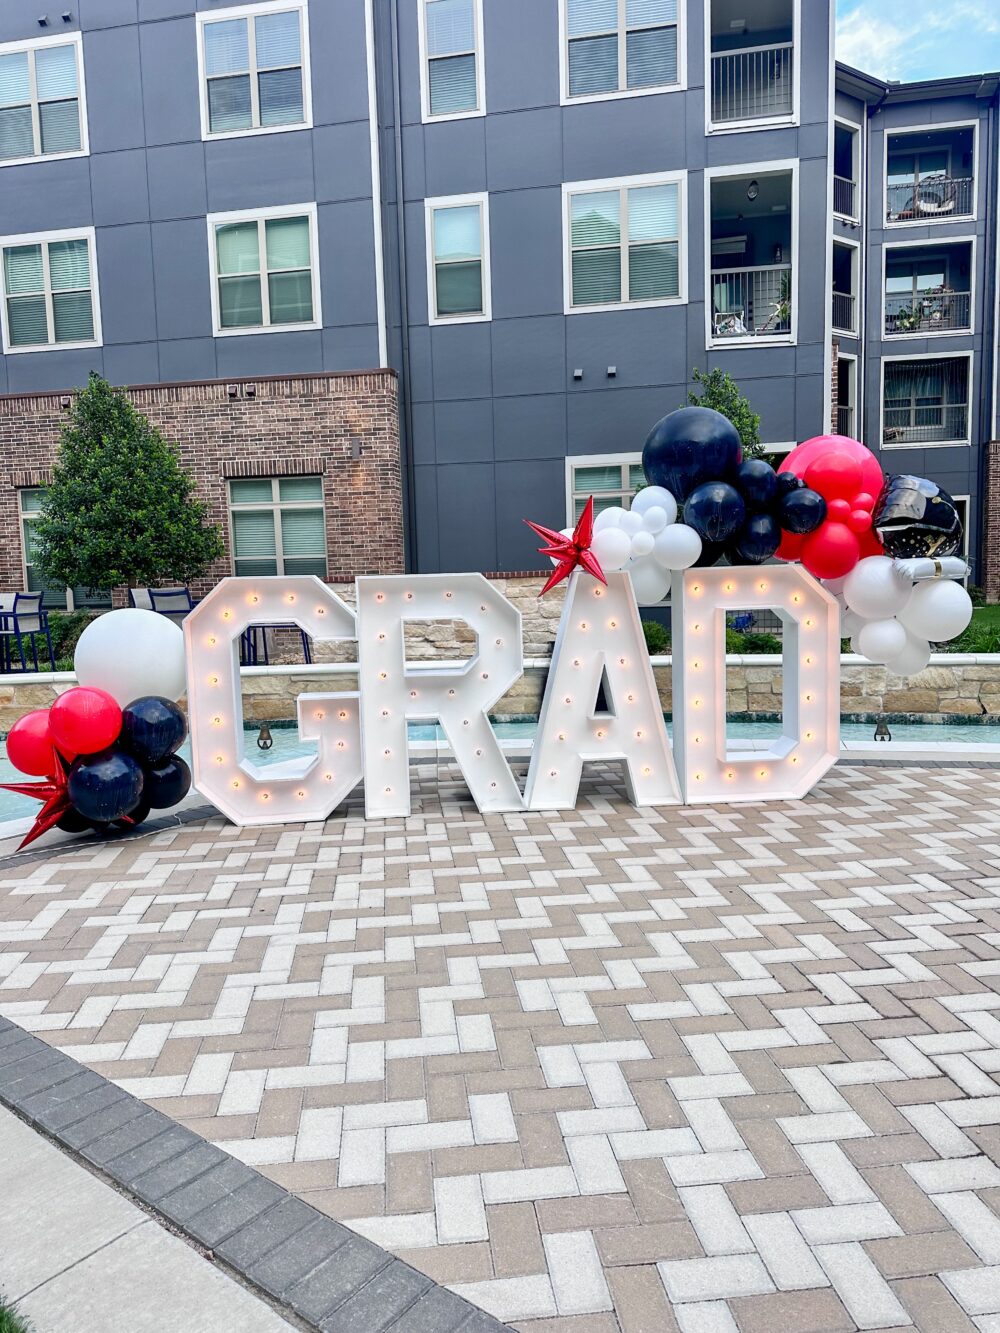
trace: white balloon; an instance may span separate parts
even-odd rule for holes
[[[925,669],[929,662],[931,654],[929,642],[914,635],[907,631],[907,643],[902,653],[892,659],[886,664],[890,672],[902,677],[912,676]]]
[[[572,537],[573,535],[574,529],[570,528],[565,528],[561,530],[561,535],[565,537]],[[559,564],[559,560],[550,556],[550,562],[554,567]]]
[[[643,526],[643,519],[640,513],[627,511],[622,515],[618,525],[622,530],[626,532],[631,536],[642,530]]]
[[[594,533],[591,549],[605,572],[619,571],[625,568],[632,554],[632,542],[628,534],[615,527],[610,527]]]
[[[643,527],[645,531],[654,535],[664,529],[670,521],[666,510],[661,506],[651,506],[642,512]]]
[[[123,608],[101,615],[85,628],[77,644],[74,656],[75,672],[79,685],[103,689],[122,707],[143,696],[159,696],[175,701],[183,695],[186,687],[184,637],[180,626],[166,616],[142,608]]]
[[[672,524],[656,535],[654,542],[653,557],[660,566],[666,570],[679,571],[689,568],[698,560],[702,552],[702,541],[695,529],[683,524]]]
[[[622,507],[610,507],[598,513],[594,522],[594,531],[596,532],[619,526],[621,517],[627,512]]]
[[[670,588],[670,577],[651,558],[630,565],[629,572],[638,606],[646,606],[658,604],[665,598]]]
[[[641,515],[646,513],[653,507],[661,508],[666,512],[668,524],[676,521],[678,509],[675,497],[665,488],[657,486],[647,486],[638,492],[631,504],[631,512],[637,513]]]
[[[859,632],[865,621],[854,612],[847,610],[842,613],[841,620],[841,638],[851,638]]]
[[[876,663],[883,664],[900,655],[907,647],[907,632],[901,623],[892,617],[884,619],[867,621],[861,628],[856,636],[861,655]]]
[[[846,577],[842,578],[821,580],[821,583],[824,589],[839,600],[839,596],[843,593]]]
[[[631,552],[633,559],[640,559],[651,554],[654,547],[654,538],[651,532],[643,530],[634,535],[631,540]]]
[[[918,584],[900,619],[910,633],[919,638],[927,639],[932,642],[944,642],[959,636],[968,626],[973,616],[973,604],[965,588],[950,580],[931,580]]]
[[[913,591],[913,582],[889,557],[871,556],[860,561],[845,579],[843,593],[849,608],[866,619],[875,620],[894,617],[905,607]]]
[[[859,656],[863,656],[859,642],[859,633],[857,632],[850,637],[850,644],[851,652]]]

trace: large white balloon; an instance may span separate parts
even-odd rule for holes
[[[176,701],[186,689],[184,638],[180,626],[165,616],[147,609],[125,608],[103,614],[89,624],[80,636],[74,655],[74,668],[79,685],[104,689],[123,707],[140,697],[153,695]]]
[[[903,610],[912,594],[913,582],[889,557],[871,556],[860,561],[846,578],[842,591],[848,606],[865,619],[873,620],[891,618]]]
[[[645,531],[654,535],[664,529],[670,521],[667,510],[660,506],[650,506],[642,512],[643,527]]]
[[[643,519],[641,514],[637,512],[626,511],[619,521],[618,525],[623,531],[627,532],[631,537],[643,529]]]
[[[858,632],[856,638],[861,655],[876,663],[885,663],[901,654],[907,646],[907,633],[902,624],[896,619],[889,618],[878,620],[867,621]]]
[[[610,528],[618,527],[626,511],[620,507],[613,506],[599,512],[594,521],[594,531],[598,532]]]
[[[666,512],[668,524],[675,522],[677,517],[678,507],[675,497],[665,488],[657,486],[647,486],[638,492],[631,504],[631,511],[644,516],[652,508],[656,507],[661,508]]]
[[[886,664],[889,671],[901,677],[907,677],[915,675],[926,668],[929,662],[931,654],[930,644],[924,639],[918,637],[907,631],[907,644],[903,651],[897,656],[889,660]]]
[[[692,567],[702,554],[702,541],[695,529],[683,524],[672,524],[656,535],[654,540],[653,559],[665,570],[680,571]]]
[[[841,620],[841,638],[851,638],[859,632],[865,621],[853,611],[848,610],[842,613]]]
[[[628,534],[616,527],[609,527],[594,533],[591,549],[605,572],[618,571],[623,570],[631,557],[632,549],[632,540]]]
[[[638,605],[645,606],[658,604],[665,598],[670,588],[670,576],[651,559],[645,559],[637,563],[633,563],[629,568],[629,572]]]
[[[650,555],[654,547],[654,538],[651,532],[643,530],[634,535],[631,540],[631,552],[633,559],[640,559]]]
[[[959,636],[968,626],[973,616],[973,604],[965,588],[950,580],[931,580],[918,584],[904,611],[900,613],[900,620],[914,636],[934,642],[944,642]]]

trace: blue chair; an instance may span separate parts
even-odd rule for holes
[[[40,635],[44,639],[47,646],[50,668],[55,671],[55,660],[47,612],[43,608],[43,592],[15,592],[12,604],[0,610],[0,665],[6,673],[14,669],[13,647],[16,647],[21,671],[28,671],[25,649],[25,638],[28,642],[34,672],[39,670],[37,640]]]
[[[129,593],[134,605],[138,605],[134,594],[144,592],[149,596],[149,609],[180,624],[196,604],[188,588],[184,586],[179,587],[141,590],[133,590]]]

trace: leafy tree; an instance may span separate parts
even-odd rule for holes
[[[93,372],[86,388],[75,397],[68,424],[63,429],[51,485],[47,488],[36,528],[36,563],[48,583],[93,589],[186,583],[197,577],[225,551],[218,527],[207,522],[205,505],[194,497],[194,482],[181,466],[176,448],[131,404],[125,393]]]
[[[764,452],[760,439],[760,416],[752,411],[750,404],[728,372],[716,368],[707,373],[695,368],[693,372],[693,380],[702,390],[700,395],[691,390],[688,395],[688,404],[714,409],[727,418],[736,428],[741,438],[745,458],[759,458]]]

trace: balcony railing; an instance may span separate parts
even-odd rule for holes
[[[936,333],[971,329],[971,294],[962,292],[937,292],[921,294],[885,297],[885,333],[890,336],[905,335],[932,335]]]
[[[854,295],[833,291],[833,327],[838,330],[849,333],[856,333],[855,317],[856,299]]]
[[[764,47],[713,54],[711,58],[712,82],[712,122],[716,124],[786,117],[793,113],[793,47],[791,42]]]
[[[848,438],[854,438],[854,407],[849,405],[838,405],[836,411],[837,433]]]
[[[712,272],[713,312],[713,337],[717,340],[744,338],[788,336],[791,330],[791,265],[774,265]]]
[[[833,183],[833,208],[836,215],[850,219],[856,219],[856,202],[857,182],[835,175]]]
[[[975,192],[973,178],[942,178],[916,182],[912,180],[887,186],[887,221],[892,222],[912,221],[931,222],[969,216],[973,213]]]
[[[966,440],[968,424],[968,404],[958,403],[929,407],[886,408],[884,412],[883,433],[883,443],[889,445],[924,444]]]

